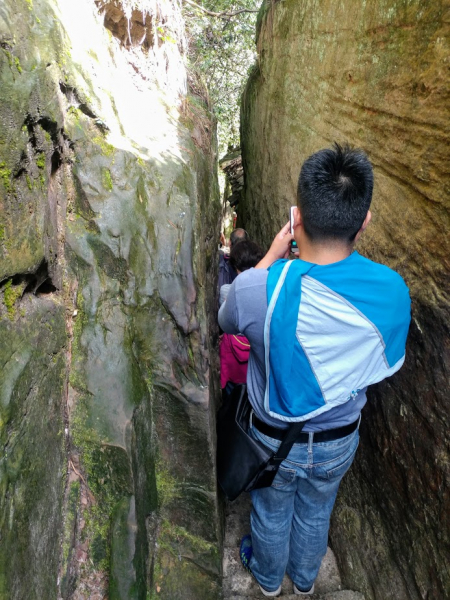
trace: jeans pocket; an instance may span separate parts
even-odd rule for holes
[[[294,480],[296,476],[296,471],[291,469],[283,468],[285,467],[280,467],[275,477],[271,487],[279,489],[286,487],[291,484]]]
[[[326,470],[326,477],[330,480],[336,478],[342,478],[350,467],[354,459],[356,452],[357,446],[350,455],[340,464],[332,468]]]
[[[328,461],[321,464],[315,465],[314,470],[316,476],[322,479],[330,480],[339,479],[343,477],[350,467],[354,459],[359,443],[359,437],[357,434],[352,441],[352,442],[343,453],[336,457],[335,457]]]

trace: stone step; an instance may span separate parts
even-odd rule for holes
[[[223,578],[223,588],[224,598],[234,598],[238,596],[249,598],[262,596],[258,586],[253,577],[243,569],[239,556],[239,550],[237,546],[231,548],[229,547],[224,549]],[[318,598],[333,593],[341,592],[341,582],[334,555],[329,547],[327,553],[323,560],[318,576],[315,583],[315,596]],[[291,595],[293,587],[289,577],[285,576],[282,586],[282,590],[283,596],[287,595]],[[342,600],[348,599],[342,596]],[[332,597],[326,600],[333,600]]]
[[[243,569],[239,556],[240,539],[250,531],[250,513],[251,505],[249,496],[244,494],[235,501],[226,505],[226,527],[224,545],[223,580],[223,594],[224,600],[250,600],[254,598],[264,598],[254,578]],[[341,581],[335,557],[332,550],[328,548],[315,583],[315,595],[307,596],[313,600],[364,600],[364,596],[357,592],[342,589]],[[281,597],[285,599],[299,599],[298,595],[293,595],[293,584],[287,575],[283,580]]]
[[[358,592],[347,590],[342,590],[323,595],[319,595],[315,594],[311,596],[304,598],[309,598],[312,600],[364,600],[364,596]],[[229,597],[233,600],[248,600],[254,598],[264,599],[266,597],[259,591],[259,595],[251,596],[238,596],[234,595]],[[300,596],[292,594],[287,595],[283,594],[278,597],[284,600],[299,600]]]

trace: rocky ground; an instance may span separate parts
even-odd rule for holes
[[[241,538],[250,531],[249,518],[251,505],[249,494],[244,494],[235,501],[230,503],[226,506],[226,525],[224,559],[224,579],[223,584],[224,600],[232,599],[237,600],[243,600],[264,597],[254,579],[243,569],[239,557],[239,546]],[[342,589],[341,581],[334,555],[329,547],[315,583],[315,594],[309,597],[313,600],[364,600],[364,596],[357,592]],[[293,594],[293,585],[290,579],[286,576],[283,582],[281,597],[293,600],[300,597]]]

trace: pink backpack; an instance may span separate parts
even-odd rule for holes
[[[228,381],[238,384],[246,383],[248,360],[249,359],[250,345],[246,337],[242,335],[225,334],[222,337],[219,348],[220,362],[221,388],[224,389]]]

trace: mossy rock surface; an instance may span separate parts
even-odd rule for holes
[[[217,333],[208,309],[214,305],[213,289],[219,203],[213,138],[192,139],[200,120],[214,133],[214,122],[206,107],[189,112],[189,102],[179,102],[187,94],[183,55],[178,54],[184,43],[172,45],[161,63],[162,46],[146,47],[138,66],[147,69],[142,78],[136,74],[133,54],[112,36],[94,2],[71,3],[46,0],[5,0],[0,16],[0,355],[6,374],[2,387],[0,437],[9,452],[1,464],[1,536],[7,543],[0,548],[0,597],[79,600],[100,594],[115,599],[146,599],[151,583],[160,526],[164,520],[174,527],[185,527],[195,541],[189,560],[216,565],[201,575],[207,599],[218,584],[220,531],[210,423],[215,406],[216,375],[209,376],[210,355]],[[158,3],[158,17],[176,23],[181,17],[178,4],[167,0]],[[171,598],[182,597],[182,579],[192,580],[191,568],[174,562],[171,576],[180,586]],[[184,484],[168,503],[164,500],[171,478]],[[201,543],[212,545],[206,560]],[[171,394],[158,394],[156,384]],[[166,466],[158,469],[162,455]]]
[[[27,598],[56,598],[60,533],[63,521],[63,504],[66,468],[63,403],[66,373],[65,351],[67,342],[64,307],[49,300],[26,297],[21,302],[21,309],[27,312],[12,322],[5,318],[0,321],[0,366],[2,374],[0,386],[0,442],[3,452],[0,467],[0,533],[2,541],[0,549],[0,598],[21,598],[23,589],[27,589]]]

